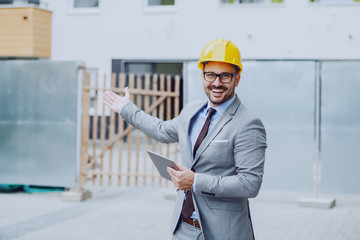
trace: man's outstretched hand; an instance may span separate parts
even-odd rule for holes
[[[183,190],[190,190],[194,181],[195,175],[195,173],[189,169],[186,168],[175,163],[175,164],[178,169],[178,171],[170,167],[167,167],[167,171],[171,177],[172,181],[176,186],[178,189]]]
[[[126,103],[130,100],[130,94],[127,86],[125,89],[125,94],[123,97],[111,91],[108,91],[104,92],[103,96],[103,100],[106,106],[110,107],[111,109],[117,113],[119,113],[120,108]]]

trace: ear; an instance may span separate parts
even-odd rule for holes
[[[240,81],[241,75],[239,72],[235,77],[235,87],[237,87]]]

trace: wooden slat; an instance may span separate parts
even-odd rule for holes
[[[112,110],[110,114],[109,139],[111,141],[113,141],[115,132],[115,112],[113,111]],[[113,159],[112,161],[113,155],[113,146],[109,151],[109,172],[112,172],[112,167]],[[114,72],[112,75],[111,82],[111,86],[114,87],[115,87],[116,75]],[[108,177],[108,184],[109,186],[113,185],[111,183],[112,179],[110,174]]]
[[[101,125],[101,139],[100,137],[101,152],[104,152],[105,148],[106,126],[106,120],[105,109],[105,105],[103,102],[102,107]],[[102,155],[101,154],[100,163],[100,169],[102,172],[103,168],[104,156]],[[106,86],[106,74],[104,74],[103,85],[105,89]],[[100,175],[100,186],[104,185],[103,184],[103,177],[104,176]]]
[[[51,12],[43,11],[38,11],[35,7],[33,11],[34,13],[34,24],[33,26],[34,30],[33,43],[34,55],[49,58],[51,57],[51,24],[52,26],[51,19]]]
[[[165,76],[164,74],[160,74],[160,91],[162,92],[166,92],[165,89]],[[165,101],[161,103],[159,107],[159,117],[162,119],[164,119],[165,114],[164,110],[166,101],[164,100]],[[163,143],[159,143],[160,151],[160,155],[163,155],[163,151],[164,145]],[[162,179],[160,177],[159,181],[159,185],[161,188],[162,183]]]
[[[166,109],[167,107],[166,114],[166,120],[170,120],[171,118],[171,104],[172,100],[170,96],[168,96],[166,102]],[[166,92],[171,93],[172,82],[171,75],[167,75],[166,80],[167,81],[166,88]],[[166,155],[169,159],[170,155],[170,144],[166,144]],[[165,185],[168,186],[168,181],[165,181]]]
[[[129,132],[127,136],[128,154],[128,167],[127,172],[129,173],[131,172],[131,168],[132,150],[132,132]],[[129,77],[129,89],[134,89],[134,85],[135,81],[134,74],[130,74]],[[127,179],[127,186],[130,186],[130,176],[128,176]],[[134,95],[130,95],[130,100],[133,101],[134,101]],[[133,128],[128,126],[128,129],[133,129]]]
[[[153,77],[153,82],[152,87],[153,91],[157,91],[158,89],[158,74],[154,74]],[[151,170],[152,176],[151,180],[152,184],[153,187],[155,184],[155,168],[153,164],[152,165],[152,169]],[[155,139],[152,139],[152,151],[155,152],[156,152],[157,143]],[[157,117],[157,108],[154,108],[152,111],[152,116]],[[156,96],[153,96],[153,102],[156,102]]]
[[[131,89],[129,88],[130,95],[131,94],[140,94],[146,96],[146,95],[151,96],[169,96],[174,97],[178,95],[174,92],[159,91],[159,90],[156,91],[152,90],[146,91],[142,89]],[[115,88],[100,88],[97,90],[110,91],[111,91],[123,93],[124,91],[124,89],[113,87]],[[87,90],[94,90],[94,88],[92,87],[87,87]]]
[[[95,91],[94,102],[94,106],[93,125],[92,133],[93,149],[93,155],[91,156],[95,157],[96,156],[97,146],[97,139],[98,121],[98,110],[97,112],[98,104],[98,92],[96,88],[95,87],[94,93]],[[98,73],[96,73],[95,80],[95,85],[97,88],[98,84]],[[92,182],[94,186],[95,182],[96,176],[92,176]],[[95,169],[96,165],[96,161],[91,165],[92,169]]]
[[[166,111],[166,115],[165,120],[170,120],[171,118],[171,104],[172,100],[170,96],[168,96],[166,100],[166,106],[167,110]],[[171,75],[167,75],[166,79],[167,83],[167,85],[166,92],[171,93],[172,82],[171,81]],[[167,144],[167,151],[166,156],[169,157],[170,151],[170,146],[171,145]]]
[[[124,138],[122,137],[120,138],[119,139],[119,145],[118,168],[118,172],[120,173],[118,176],[118,186],[121,186],[121,182],[122,164],[123,148],[124,142]],[[119,76],[119,87],[120,89],[124,89],[125,87],[125,83],[126,77],[124,73],[120,73]],[[119,130],[118,134],[121,136],[123,135],[124,131],[124,121],[119,115],[118,122]]]
[[[102,153],[95,157],[95,159],[102,157],[105,153],[107,151],[112,148],[115,143],[121,138],[129,134],[129,132],[133,130],[134,127],[132,126],[128,126],[122,135],[120,135],[117,137],[112,141],[111,140],[109,144],[105,149],[105,150],[101,152]],[[163,96],[156,100],[156,102],[151,105],[148,111],[150,112],[163,102],[166,97]],[[92,157],[91,160],[90,164],[92,164],[94,160]]]
[[[131,173],[126,173],[110,172],[97,170],[93,171],[94,170],[89,170],[89,174],[102,175],[106,176],[109,175],[121,176],[134,177],[138,176],[139,177],[147,177],[149,178],[154,177],[152,174],[145,174],[139,173],[141,174],[136,174],[135,172]],[[160,176],[156,175],[155,177],[158,178],[162,176]]]
[[[139,166],[140,148],[140,140],[141,142],[140,134],[140,130],[136,130],[136,162],[135,171],[137,175],[138,173],[139,175]],[[137,75],[136,80],[136,89],[141,89],[141,75]],[[139,108],[141,108],[141,96],[142,95],[138,94],[136,96],[136,103]],[[138,184],[138,176],[136,175],[135,178],[135,186],[139,185]]]
[[[82,119],[81,140],[81,153],[80,174],[80,183],[79,181],[80,188],[86,184],[87,178],[87,173],[86,173],[88,157],[88,152],[89,130],[89,116],[90,98],[90,94],[89,90],[85,90],[83,91],[82,102]],[[84,85],[85,87],[89,85],[90,83],[90,77],[88,73],[84,73]]]
[[[109,143],[105,143],[105,109],[103,104],[103,111],[100,117],[101,128],[100,129],[100,145],[101,150],[98,154],[96,148],[97,145],[96,130],[98,116],[95,110],[93,125],[93,148],[89,164],[85,161],[82,154],[82,158],[81,173],[85,180],[88,175],[93,176],[93,179],[99,178],[99,184],[103,186],[103,177],[107,177],[111,186],[113,176],[117,178],[117,185],[121,185],[122,176],[127,179],[126,184],[128,187],[132,184],[130,179],[134,179],[134,185],[138,186],[139,177],[143,180],[143,185],[145,186],[149,178],[153,187],[157,181],[159,186],[168,186],[168,182],[162,183],[164,181],[157,172],[152,163],[150,171],[147,168],[147,161],[148,157],[146,152],[148,143],[148,136],[139,132],[129,125],[124,129],[124,120],[119,116],[117,124],[119,128],[117,135],[115,133],[115,113],[111,112],[109,127]],[[175,117],[179,114],[180,77],[175,78],[174,83],[171,76],[160,75],[160,80],[157,74],[151,75],[145,75],[145,83],[142,87],[142,81],[140,76],[135,76],[129,73],[129,88],[131,99],[137,106],[153,116],[167,120],[172,117],[172,108]],[[103,87],[91,86],[84,84],[84,97],[88,94],[86,98],[90,99],[90,90],[95,90],[95,101],[94,105],[98,104],[98,91],[113,90],[118,94],[123,95],[126,81],[126,74],[119,74],[119,86],[115,86],[115,76],[112,74],[112,83],[108,89],[105,84],[106,74],[104,77],[104,83]],[[152,139],[151,144],[152,151],[161,153],[162,155],[165,149],[167,157],[171,157],[174,152],[175,155],[175,161],[177,161],[177,144],[167,145],[163,145]],[[112,161],[114,146],[118,141],[118,170],[113,169]],[[127,162],[123,162],[124,136],[128,138],[127,145]],[[104,161],[109,161],[109,168],[104,170]],[[100,160],[100,164],[95,168],[91,167],[96,165],[97,160]],[[175,84],[175,91],[171,90],[171,84]],[[143,168],[140,170],[140,163],[143,163]],[[88,106],[83,105],[84,108],[89,108],[90,100]],[[151,76],[153,81],[152,85],[150,90],[151,80]],[[135,141],[133,146],[133,136],[135,136]],[[84,140],[81,147],[85,146]],[[134,146],[135,153],[131,147]],[[105,155],[108,150],[109,155]],[[85,122],[82,127],[85,128]],[[135,165],[133,170],[132,164]]]
[[[147,171],[147,162],[148,156],[146,151],[148,148],[148,137],[145,133],[144,140],[144,161],[143,166],[144,164],[143,171],[145,174]],[[144,98],[144,111],[147,112],[150,105],[150,97],[149,95],[145,95]],[[145,77],[145,91],[151,90],[150,89],[150,74],[146,74]],[[143,180],[143,185],[146,186],[146,178],[144,175]]]

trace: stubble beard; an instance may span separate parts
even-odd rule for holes
[[[219,87],[214,87],[210,85],[211,86],[206,87],[207,91],[207,95],[210,102],[216,106],[218,106],[232,98],[231,93],[227,92],[228,90],[228,88],[223,86]],[[216,92],[213,91],[222,91],[221,96],[222,97],[216,97]]]

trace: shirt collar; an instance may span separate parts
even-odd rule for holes
[[[220,105],[214,108],[213,106],[212,109],[213,107],[216,111],[215,115],[219,115],[221,116],[231,104],[235,99],[236,95],[236,93],[231,99]],[[208,101],[207,104],[205,113],[206,117],[209,111],[210,106],[211,107],[210,101]]]

